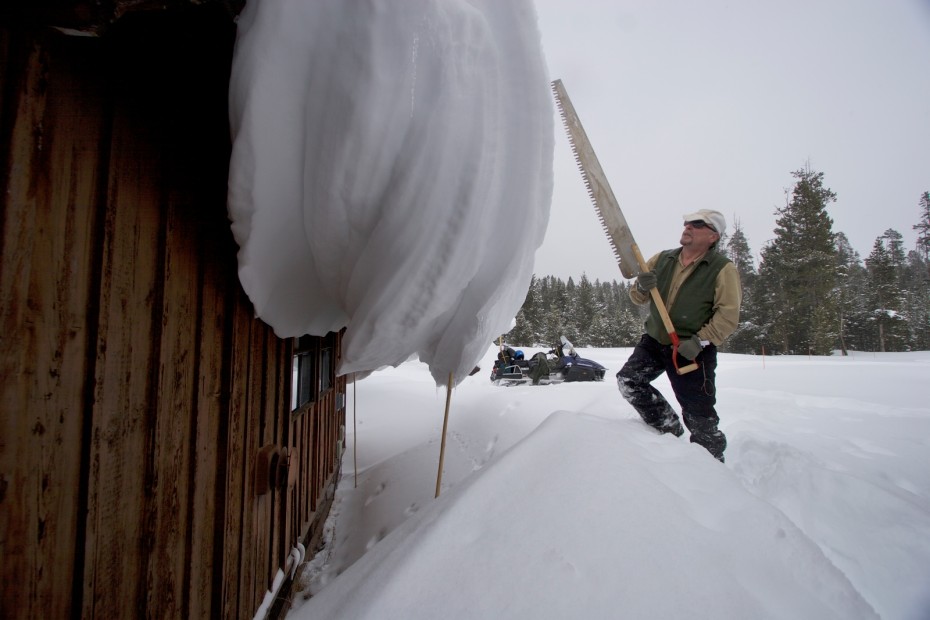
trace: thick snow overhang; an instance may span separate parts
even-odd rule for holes
[[[233,146],[230,164],[228,204],[234,237],[240,246],[238,275],[259,316],[281,337],[325,334],[346,328],[339,374],[362,373],[401,364],[415,354],[428,365],[438,384],[456,383],[468,376],[494,339],[506,330],[526,297],[535,254],[545,234],[551,200],[554,133],[551,94],[534,7],[530,0],[386,0],[340,1],[275,0],[247,4],[237,22],[237,39],[230,81],[230,121]]]

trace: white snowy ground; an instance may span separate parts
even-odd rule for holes
[[[426,365],[416,361],[378,372],[349,388],[346,449],[342,478],[327,529],[328,545],[300,578],[311,599],[297,602],[291,618],[844,618],[927,619],[930,615],[930,409],[925,394],[930,374],[930,352],[899,354],[856,354],[848,358],[765,357],[720,355],[717,407],[730,442],[724,466],[687,440],[652,433],[621,399],[612,378],[627,357],[629,349],[579,350],[608,367],[607,382],[501,388],[490,385],[487,375],[496,350],[490,348],[480,371],[453,391],[441,496],[434,498],[446,390],[437,389]],[[656,385],[671,397],[664,377]]]

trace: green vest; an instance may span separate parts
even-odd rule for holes
[[[701,259],[680,287],[673,307],[668,309],[671,320],[676,332],[681,340],[688,339],[709,321],[713,314],[715,295],[715,287],[718,274],[730,260],[714,250],[709,250]],[[682,250],[678,249],[668,250],[661,253],[654,268],[657,278],[657,286],[663,300],[667,300],[675,268]],[[650,314],[645,324],[647,333],[661,343],[667,345],[671,343],[654,301],[650,306]]]

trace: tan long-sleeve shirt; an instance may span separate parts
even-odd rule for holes
[[[715,281],[714,305],[712,317],[697,333],[702,340],[707,340],[719,346],[735,331],[738,325],[742,294],[739,272],[731,261],[721,269]],[[669,311],[673,307],[681,285],[694,270],[702,256],[685,266],[679,256],[672,279],[667,299],[664,300]],[[630,290],[630,299],[638,305],[646,305],[651,301],[651,295],[641,291],[634,285]],[[660,254],[656,254],[647,261],[647,270],[654,270]]]

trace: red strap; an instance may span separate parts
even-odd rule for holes
[[[677,360],[678,354],[678,349],[680,342],[679,338],[676,332],[668,332],[672,343],[672,352],[673,364],[677,374],[681,374],[679,371],[679,365]]]

